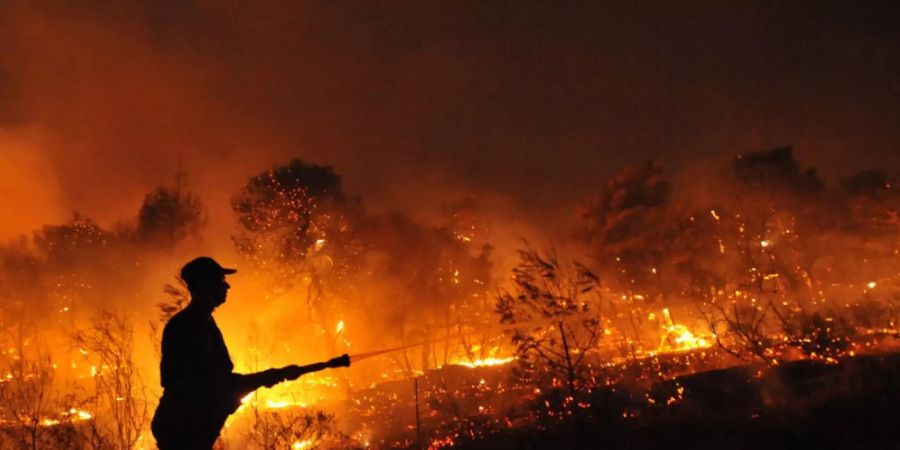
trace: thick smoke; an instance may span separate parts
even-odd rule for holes
[[[597,180],[640,160],[659,159],[674,167],[699,158],[727,159],[735,151],[791,143],[830,178],[843,169],[847,153],[866,152],[870,164],[892,167],[898,146],[896,82],[898,41],[893,4],[802,9],[799,5],[678,7],[669,4],[613,7],[589,3],[562,8],[535,2],[496,5],[423,3],[385,8],[362,4],[299,5],[289,1],[237,6],[200,2],[146,2],[77,4],[63,1],[5,2],[0,13],[0,124],[3,128],[4,179],[23,169],[41,173],[3,191],[15,209],[37,194],[43,208],[2,226],[7,238],[78,209],[107,225],[126,218],[145,192],[172,175],[180,155],[192,176],[191,185],[208,202],[213,226],[226,220],[228,197],[248,175],[293,157],[334,166],[347,178],[348,190],[362,194],[375,208],[423,214],[423,206],[473,194],[497,199],[495,207],[545,226],[564,223],[569,206],[595,190]],[[35,168],[15,157],[15,148],[24,141],[47,167]]]
[[[524,238],[553,242],[597,272],[605,301],[620,301],[619,318],[644,323],[666,306],[696,309],[738,291],[792,296],[790,305],[810,314],[798,327],[825,323],[841,300],[863,305],[844,315],[873,329],[898,310],[885,293],[896,272],[899,128],[897,7],[892,3],[806,9],[800,5],[705,5],[688,9],[666,3],[630,6],[462,2],[390,6],[269,2],[243,5],[199,2],[7,2],[0,5],[0,311],[5,338],[60,349],[54,360],[82,378],[88,371],[70,339],[99,309],[128,314],[147,386],[157,386],[149,323],[160,326],[158,303],[173,305],[162,289],[187,259],[206,253],[238,268],[230,300],[215,314],[242,371],[465,334],[467,338],[395,353],[340,382],[344,388],[427,371],[477,347],[501,347],[485,331],[497,325],[494,303]],[[325,171],[342,200],[328,203],[326,217],[304,217],[319,234],[262,235],[240,217],[251,181],[291,165]],[[632,359],[645,331],[652,351],[660,334],[656,322],[630,334]],[[289,253],[250,254],[257,243],[290,243]],[[788,142],[797,148],[745,154],[748,149],[770,149]],[[619,333],[624,325],[605,320],[602,325]]]

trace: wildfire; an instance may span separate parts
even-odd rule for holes
[[[266,407],[270,409],[281,409],[291,407],[305,407],[308,406],[304,403],[296,402],[288,400],[279,400],[267,399],[265,403]]]
[[[71,414],[75,415],[78,419],[83,420],[89,420],[93,418],[93,415],[87,411],[74,408],[73,407],[70,411]]]
[[[465,366],[471,368],[503,365],[513,361],[515,357],[498,358],[492,357],[487,357],[489,358],[477,359],[472,361],[466,360],[462,360],[451,363],[453,364]]]
[[[711,343],[706,339],[695,335],[683,325],[676,324],[667,330],[669,335],[674,335],[675,349],[678,350],[690,350],[710,347]]]
[[[458,365],[472,368],[504,365],[516,359],[515,356],[499,356],[505,352],[501,347],[495,346],[485,350],[481,345],[475,344],[470,347],[466,355],[451,359],[449,364],[454,365]],[[473,356],[478,354],[478,357]]]
[[[64,422],[79,422],[91,420],[93,419],[93,414],[88,411],[79,408],[73,407],[68,410],[61,413],[62,419],[58,419],[46,417],[41,419],[39,422],[40,426],[46,427],[50,427],[58,425]]]
[[[282,409],[292,407],[300,407],[304,408],[308,405],[303,402],[299,402],[292,399],[286,399],[276,395],[272,395],[271,392],[262,393],[257,391],[258,392],[252,392],[241,399],[241,406],[238,410],[238,412],[242,411],[246,405],[252,401],[254,397],[267,409]],[[265,399],[259,398],[264,395]]]
[[[677,324],[673,322],[668,308],[663,308],[662,313],[664,320],[664,324],[665,332],[658,348],[657,353],[661,353],[667,351],[674,352],[695,350],[709,347],[713,344],[706,338],[697,336],[687,327],[681,324]]]

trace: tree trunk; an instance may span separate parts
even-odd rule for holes
[[[567,339],[562,320],[558,324],[558,328],[560,332],[563,346],[567,369],[568,384],[570,395],[574,396],[575,392],[575,375]]]

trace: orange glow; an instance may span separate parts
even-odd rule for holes
[[[662,312],[664,323],[664,333],[657,349],[656,353],[675,352],[680,352],[712,347],[712,343],[709,338],[698,336],[691,331],[687,326],[673,322],[668,308],[663,308]]]
[[[500,358],[488,357],[490,358],[478,359],[473,361],[465,360],[460,360],[452,362],[450,364],[460,365],[472,368],[479,367],[497,366],[506,364],[511,362],[515,360],[515,357],[510,357]]]

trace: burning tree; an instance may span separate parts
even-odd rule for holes
[[[235,247],[255,269],[270,279],[268,290],[278,298],[298,288],[305,287],[308,312],[323,333],[324,346],[328,355],[337,354],[337,306],[345,301],[352,288],[348,278],[354,271],[360,249],[355,237],[355,226],[361,214],[358,200],[347,198],[343,191],[340,178],[329,166],[310,165],[296,159],[285,165],[272,168],[252,177],[233,199],[231,205],[239,224],[239,232],[232,237]],[[349,389],[349,384],[342,375],[345,388]]]
[[[349,444],[349,439],[338,430],[333,415],[320,411],[303,408],[294,408],[267,410],[254,409],[254,423],[249,432],[249,441],[254,444],[256,448],[263,450],[329,448],[353,448]]]
[[[648,311],[654,303],[661,309],[679,302],[689,302],[709,292],[710,287],[718,284],[714,274],[707,265],[718,246],[711,240],[710,225],[703,215],[695,213],[696,206],[673,197],[673,187],[665,177],[661,166],[652,161],[626,169],[613,177],[599,194],[581,205],[579,238],[587,247],[595,268],[601,273],[607,288],[622,294],[614,296],[625,303],[630,338],[623,336],[622,351],[633,356],[644,350],[646,332],[643,317],[657,315]],[[654,335],[650,345],[656,345]]]
[[[99,414],[91,423],[89,438],[93,448],[106,448],[129,449],[135,446],[148,419],[148,408],[141,378],[133,358],[133,330],[126,317],[101,310],[92,320],[90,327],[77,332],[73,337],[74,342],[86,358],[91,358],[94,387],[93,395],[88,401]]]
[[[632,292],[638,287],[645,292],[653,286],[660,295],[659,280],[663,264],[669,253],[663,244],[667,241],[666,228],[670,214],[667,208],[672,186],[662,175],[662,168],[657,164],[650,162],[627,169],[609,181],[602,193],[589,201],[582,208],[581,215],[583,226],[580,234],[590,248],[597,267],[604,273],[608,273],[611,286],[619,290]]]
[[[36,364],[23,355],[14,355],[4,363],[5,372],[3,381],[0,385],[0,413],[2,413],[0,429],[4,436],[0,443],[6,442],[24,449],[37,449],[46,444],[44,434],[41,428],[41,421],[53,411],[50,395],[52,374],[48,360],[38,360]],[[17,349],[11,349],[15,353]],[[4,350],[5,354],[10,350]]]
[[[43,305],[46,301],[41,294],[43,293],[41,266],[41,260],[29,249],[27,239],[23,237],[16,241],[0,246],[0,286],[4,286],[0,291],[0,328],[6,329],[14,324],[22,325],[27,319],[28,312],[39,315],[43,311],[35,311],[37,305]]]
[[[161,187],[146,195],[138,214],[138,223],[133,233],[134,239],[139,242],[160,245],[169,248],[188,237],[197,235],[205,222],[205,216],[200,200],[189,192],[183,192],[178,185],[176,188]]]
[[[830,260],[839,253],[838,246],[853,241],[842,238],[838,227],[845,220],[830,212],[836,204],[812,168],[802,169],[788,146],[765,152],[749,153],[736,158],[724,177],[726,198],[720,199],[724,206],[711,210],[716,222],[715,236],[720,243],[721,257],[717,268],[713,268],[722,282],[712,290],[706,305],[706,318],[721,348],[743,359],[752,356],[767,362],[777,361],[785,346],[794,347],[810,357],[834,357],[847,347],[849,328],[836,318],[819,277],[835,278]]]
[[[115,238],[114,234],[102,228],[92,220],[83,216],[76,212],[69,222],[59,225],[46,225],[39,231],[34,234],[34,245],[38,255],[43,258],[41,268],[45,276],[57,278],[47,284],[51,287],[50,298],[57,298],[56,308],[72,307],[75,298],[83,299],[97,295],[96,289],[92,289],[94,278],[93,268],[105,259],[109,247]]]
[[[883,170],[863,170],[841,181],[841,191],[850,207],[850,213],[848,217],[852,219],[854,226],[852,231],[865,233],[871,235],[882,235],[900,230],[900,179]]]
[[[526,374],[535,374],[539,380],[545,375],[565,381],[570,393],[574,394],[585,367],[585,359],[589,352],[596,348],[601,334],[599,315],[600,302],[598,277],[585,266],[573,261],[571,268],[562,266],[554,250],[541,252],[529,247],[518,251],[520,260],[513,270],[513,288],[497,296],[497,308],[501,323],[515,326],[511,335],[512,342],[516,347],[520,363]]]
[[[353,255],[351,216],[356,213],[357,202],[348,200],[343,191],[340,179],[329,166],[309,165],[296,159],[286,165],[273,168],[254,176],[231,201],[241,229],[233,238],[236,249],[257,269],[273,277],[272,291],[281,294],[308,282],[310,303],[321,300],[326,274],[333,279],[347,272],[347,264]]]
[[[493,258],[495,247],[486,239],[490,226],[489,221],[482,216],[480,203],[474,197],[466,197],[442,207],[443,222],[437,232],[450,232],[455,239],[449,262],[453,271],[452,282],[457,295],[452,303],[448,302],[447,307],[452,313],[466,360],[465,364],[475,364],[497,358],[498,354],[502,350],[498,343],[504,338],[488,333],[481,333],[480,330],[495,323],[494,302],[490,292],[496,284],[493,273],[494,263]],[[445,339],[445,350],[450,340]],[[449,335],[449,323],[445,324]]]
[[[425,341],[429,343],[422,346],[421,367],[423,371],[450,363],[450,334],[454,328],[454,311],[475,310],[474,299],[485,297],[486,285],[489,281],[491,266],[491,246],[475,248],[466,241],[460,239],[448,229],[423,226],[402,215],[392,215],[384,217],[371,217],[362,233],[363,240],[368,243],[362,279],[371,290],[365,301],[372,303],[364,312],[374,321],[390,331],[383,334],[402,343]],[[400,354],[399,365],[411,373],[414,367],[407,352]],[[442,352],[429,342],[442,337]]]
[[[102,228],[95,222],[89,218],[75,212],[69,222],[59,225],[46,225],[39,231],[34,233],[34,244],[38,251],[47,258],[49,262],[56,266],[71,266],[83,261],[98,257],[114,238],[112,233]]]
[[[75,424],[83,418],[76,413],[80,410],[65,408],[66,398],[55,383],[55,368],[50,357],[35,340],[23,337],[20,326],[19,333],[14,333],[7,327],[0,339],[3,350],[0,354],[0,369],[3,375],[0,379],[0,447],[33,450],[45,448],[78,448],[84,440]]]

